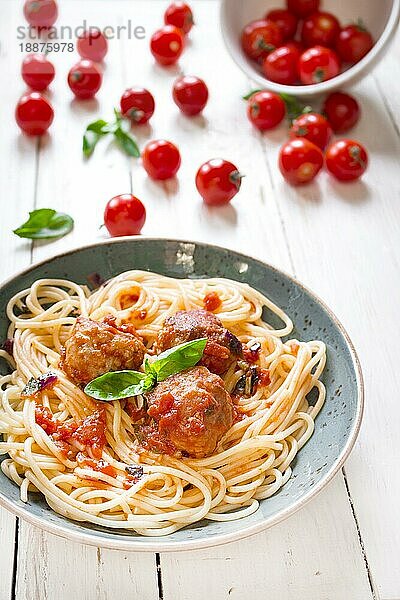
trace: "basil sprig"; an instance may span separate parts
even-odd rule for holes
[[[73,229],[74,223],[73,218],[66,214],[58,212],[54,209],[42,208],[33,211],[29,213],[29,219],[13,232],[21,238],[38,239],[48,239],[61,237],[66,235]]]
[[[113,135],[116,142],[125,153],[129,156],[136,157],[140,157],[140,150],[135,140],[129,131],[130,126],[130,122],[122,117],[121,113],[114,109],[115,120],[112,122],[108,122],[102,119],[93,122],[88,125],[84,134],[82,149],[85,157],[91,156],[99,140],[103,137],[109,134]]]
[[[196,365],[202,357],[208,338],[201,338],[181,344],[162,353],[152,363],[147,359],[144,365],[144,372],[129,370],[109,372],[93,380],[86,385],[84,392],[93,398],[100,401],[112,401],[143,394],[150,391],[157,383],[165,380],[170,376]]]

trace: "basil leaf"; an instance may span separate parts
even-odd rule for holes
[[[242,97],[243,100],[248,100],[252,97],[251,96],[258,92],[263,91],[260,89],[255,89],[243,96]]]
[[[121,399],[138,395],[150,390],[155,385],[155,375],[147,373],[143,373],[136,371],[127,370],[123,371],[115,371],[106,373],[88,383],[83,391],[91,397],[101,401],[109,401]]]
[[[108,133],[107,128],[109,125],[109,123],[102,119],[100,119],[96,121],[91,123],[87,126],[86,131],[90,131],[94,132],[99,135],[104,135]]]
[[[43,208],[45,209],[38,209],[29,213],[29,219],[21,226],[14,230],[15,234],[22,238],[37,239],[50,239],[64,236],[70,232],[73,229],[74,223],[73,219],[68,215],[64,213],[60,213],[52,209]]]
[[[167,350],[159,355],[155,361],[151,363],[147,362],[145,367],[148,372],[156,373],[157,382],[163,381],[172,375],[196,365],[200,361],[207,343],[207,338],[202,338],[193,340]]]
[[[114,135],[117,142],[124,152],[129,156],[136,157],[136,158],[140,157],[140,151],[138,146],[136,142],[132,136],[128,132],[124,131],[121,124],[114,130]]]
[[[102,119],[96,121],[89,124],[86,129],[85,133],[83,137],[83,154],[87,157],[91,156],[100,138],[110,132],[110,124]]]
[[[300,102],[298,98],[289,94],[284,93],[280,93],[279,95],[285,103],[287,113],[287,117],[290,123],[291,123],[298,117],[302,114],[305,114],[313,111],[311,107]]]

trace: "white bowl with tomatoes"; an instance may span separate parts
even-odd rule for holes
[[[400,12],[400,0],[352,0],[348,2],[328,0],[239,0],[221,0],[221,28],[228,51],[239,67],[257,84],[272,91],[293,94],[301,97],[317,95],[348,86],[365,76],[382,57],[398,25]]]

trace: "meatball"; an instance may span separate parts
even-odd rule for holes
[[[94,321],[88,318],[79,317],[74,325],[71,335],[65,344],[62,362],[62,367],[67,376],[78,385],[83,386],[93,379],[107,372],[112,371],[130,369],[138,369],[142,364],[145,352],[145,347],[139,338],[123,326],[119,329],[115,324],[115,319],[107,317],[103,322]]]
[[[212,454],[221,438],[233,424],[234,410],[231,398],[224,386],[223,380],[203,366],[197,366],[174,375],[161,382],[147,395],[148,409],[148,415],[158,421],[158,433],[160,437],[188,455],[195,458],[201,458]]]
[[[224,373],[235,360],[242,355],[242,346],[240,342],[231,332],[224,328],[219,318],[214,314],[202,309],[195,309],[187,311],[182,310],[167,318],[162,329],[158,335],[156,346],[160,352],[182,343],[201,338],[207,338],[208,340],[202,359],[199,364],[206,366],[212,372],[218,374]]]

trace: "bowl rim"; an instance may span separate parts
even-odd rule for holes
[[[199,540],[168,541],[168,536],[155,538],[153,543],[149,541],[142,545],[142,536],[131,538],[122,536],[118,539],[111,539],[98,534],[97,530],[88,530],[88,532],[76,532],[69,529],[67,519],[65,525],[53,523],[31,513],[26,507],[17,505],[5,495],[0,487],[0,505],[15,515],[47,532],[69,540],[87,545],[116,550],[150,552],[170,552],[185,551],[217,546],[236,541],[261,532],[283,521],[305,506],[309,501],[320,493],[340,470],[353,448],[359,433],[364,412],[365,392],[363,376],[360,361],[351,338],[342,324],[329,307],[311,290],[290,274],[258,258],[221,246],[200,241],[146,236],[127,236],[106,239],[72,248],[35,263],[0,282],[0,293],[6,285],[38,268],[62,257],[66,257],[87,249],[122,243],[155,242],[186,244],[192,244],[206,248],[232,252],[241,259],[250,259],[293,282],[308,294],[322,307],[338,328],[347,343],[356,377],[357,395],[357,404],[355,417],[345,445],[331,467],[318,483],[312,487],[309,491],[287,508],[257,524],[253,524],[231,533],[223,533]]]
[[[263,77],[242,53],[236,53],[233,49],[234,45],[231,42],[231,37],[225,19],[225,13],[231,0],[221,0],[220,7],[220,25],[225,46],[230,56],[238,67],[253,81],[257,82],[264,89],[278,93],[285,93],[302,97],[311,96],[315,96],[336,90],[349,84],[354,80],[363,76],[369,65],[376,63],[385,48],[394,35],[400,18],[400,0],[393,0],[390,14],[382,33],[370,51],[359,61],[335,77],[319,83],[307,85],[286,85],[273,82]]]

